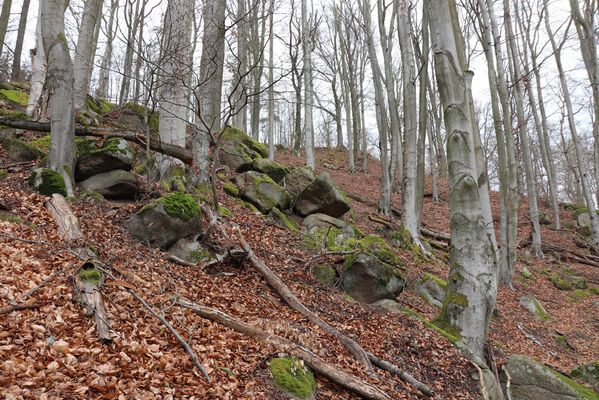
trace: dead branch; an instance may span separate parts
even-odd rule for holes
[[[22,299],[23,301],[25,300],[42,287],[47,283],[57,276],[69,271],[77,267],[78,266],[74,265],[66,268],[51,275],[43,281],[38,285],[29,291],[24,295]]]
[[[84,239],[79,222],[62,195],[56,193],[52,195],[51,200],[46,203],[46,207],[54,219],[54,220],[58,227],[58,233],[61,238],[68,242],[79,239]]]
[[[191,310],[202,317],[222,324],[227,327],[261,341],[272,345],[281,351],[303,360],[309,367],[317,373],[355,393],[367,399],[391,399],[391,397],[381,390],[365,382],[350,374],[340,370],[329,364],[316,355],[308,349],[295,343],[290,340],[283,337],[265,332],[239,320],[233,318],[220,310],[200,305],[179,298],[178,303],[183,307]]]
[[[14,311],[18,311],[32,309],[37,309],[41,307],[43,305],[40,303],[21,303],[17,304],[3,307],[0,308],[0,315],[2,315],[10,313]]]
[[[101,137],[107,139],[115,137],[122,138],[128,141],[145,146],[147,142],[147,137],[137,132],[121,129],[100,128],[75,126],[75,136],[90,136]],[[150,138],[150,148],[155,151],[171,156],[180,160],[187,164],[192,164],[193,158],[190,151],[184,148],[166,143],[162,143],[154,138]],[[30,121],[16,120],[9,118],[0,118],[0,125],[31,131],[44,132],[51,132],[50,123]]]
[[[519,324],[517,324],[518,329],[523,332],[526,338],[527,338],[537,345],[545,350],[549,354],[553,357],[557,359],[561,359],[558,355],[551,351],[546,348],[542,343],[542,342],[535,337],[529,333],[528,333],[526,329]]]
[[[435,239],[445,241],[449,243],[451,242],[451,238],[450,235],[448,235],[428,230],[429,229],[421,228],[420,231],[422,235],[434,238]]]
[[[375,356],[373,353],[367,352],[368,357],[373,364],[382,369],[386,370],[399,377],[399,378],[415,387],[423,394],[428,397],[432,397],[438,400],[442,398],[434,392],[431,388],[422,382],[418,380],[411,375],[405,372],[395,365],[392,364]]]
[[[328,334],[337,337],[340,342],[353,354],[355,358],[365,366],[370,376],[376,379],[376,374],[372,365],[365,351],[359,344],[349,337],[331,326],[303,304],[291,291],[285,283],[265,264],[256,256],[248,244],[237,226],[235,226],[242,249],[246,252],[246,257],[250,262],[261,274],[291,308],[305,316],[313,323],[321,328]]]

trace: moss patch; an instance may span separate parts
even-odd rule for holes
[[[118,106],[106,100],[98,98],[99,99],[95,99],[88,95],[86,101],[86,105],[88,109],[99,115],[103,115],[107,114],[117,108]]]
[[[337,273],[335,269],[332,265],[317,265],[312,268],[312,272],[319,282],[329,286],[333,286],[337,279]]]
[[[8,176],[8,171],[5,169],[0,169],[0,181],[1,181],[5,180]]]
[[[302,362],[296,358],[284,357],[270,360],[269,370],[273,376],[273,382],[274,386],[281,390],[298,398],[303,399],[309,399],[316,387],[316,383],[312,372],[306,367],[304,367]]]
[[[6,221],[14,223],[19,223],[23,220],[22,219],[16,216],[6,213],[0,211],[0,221]]]
[[[218,211],[220,215],[228,216],[229,217],[233,217],[233,213],[229,209],[222,205],[221,204],[218,208]]]
[[[547,279],[552,282],[556,288],[561,289],[559,290],[569,291],[573,289],[572,285],[568,282],[567,281],[562,279],[555,273]]]
[[[31,187],[39,193],[43,195],[50,195],[54,193],[58,193],[66,197],[66,188],[64,179],[61,174],[51,169],[44,168],[42,169],[38,169],[33,171],[28,181],[30,187]]]
[[[102,272],[98,269],[93,261],[87,261],[81,268],[79,274],[81,280],[86,283],[90,283],[96,285],[98,285],[102,277]]]
[[[11,118],[17,120],[23,120],[28,121],[32,119],[24,112],[8,110],[3,108],[1,109],[0,110],[0,116],[3,117]]]
[[[220,139],[220,143],[224,145],[224,142],[231,142],[239,144],[242,144],[251,150],[258,153],[261,157],[265,158],[268,157],[268,151],[267,147],[263,144],[258,142],[249,136],[239,129],[232,126],[228,126],[223,132]]]
[[[155,207],[157,203],[161,203],[165,209],[166,213],[172,216],[186,221],[198,216],[201,214],[199,206],[196,199],[191,195],[179,192],[175,192],[166,195],[143,207],[138,212],[138,214],[143,214],[147,209]]]
[[[213,258],[212,254],[207,250],[203,248],[199,248],[201,249],[194,250],[190,252],[188,256],[190,261],[196,263],[200,263],[204,262]]]
[[[17,90],[0,89],[0,98],[22,106],[27,106],[29,97],[28,93],[23,91]]]
[[[239,195],[239,190],[234,184],[230,183],[225,183],[227,184],[223,185],[223,190],[230,195],[236,197]]]
[[[143,118],[143,117],[147,110],[148,120],[148,127],[151,132],[158,132],[159,124],[159,117],[157,113],[152,111],[141,105],[133,102],[127,102],[122,108],[127,109],[139,115]]]

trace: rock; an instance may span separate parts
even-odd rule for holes
[[[328,173],[323,173],[305,188],[299,195],[295,204],[295,208],[299,215],[306,216],[316,213],[323,213],[336,218],[340,217],[350,210],[351,206],[349,200],[337,186]]]
[[[504,400],[505,398],[501,388],[500,384],[497,380],[494,373],[490,370],[485,368],[486,369],[482,369],[483,374],[483,380],[485,384],[486,392],[486,399],[491,400]]]
[[[9,159],[16,162],[23,162],[36,160],[36,159],[45,157],[46,153],[31,145],[18,139],[11,137],[7,137],[2,140],[2,145],[6,150],[8,154]]]
[[[296,222],[277,208],[275,207],[270,210],[269,216],[271,219],[280,225],[294,231],[299,231],[300,229]]]
[[[599,396],[591,390],[586,388],[563,375],[543,365],[536,362],[527,356],[523,355],[515,355],[511,357],[506,365],[506,369],[511,379],[510,386],[510,394],[512,400],[566,400],[585,399],[598,400]],[[501,380],[503,385],[508,381],[503,375]]]
[[[186,261],[194,263],[201,263],[209,260],[213,258],[212,254],[205,249],[203,247],[198,241],[185,238],[181,238],[172,246],[168,249],[168,253]]]
[[[372,255],[364,253],[359,253],[356,257],[352,257],[349,264],[346,259],[342,281],[342,286],[345,291],[355,299],[363,303],[371,303],[384,298],[393,299],[399,295],[403,289],[406,282],[402,272],[396,267],[381,261]]]
[[[572,284],[569,282],[561,278],[556,274],[558,273],[554,273],[553,275],[548,277],[547,279],[552,282],[555,287],[561,290],[568,291],[573,290]]]
[[[573,369],[571,373],[572,376],[581,380],[587,383],[595,389],[599,389],[599,362],[592,362],[587,364],[578,366]]]
[[[329,286],[334,286],[337,280],[337,272],[333,266],[328,264],[326,265],[317,265],[312,268],[312,272],[319,282]]]
[[[97,147],[93,141],[89,147],[82,150],[75,171],[75,177],[77,181],[83,181],[90,177],[101,173],[119,169],[124,170],[130,170],[133,162],[134,154],[132,149],[126,140],[119,138],[113,138],[105,141],[102,147]]]
[[[538,300],[534,296],[530,295],[525,295],[527,296],[522,296],[519,300],[520,305],[521,305],[531,314],[536,318],[542,321],[546,321],[550,320],[550,316]]]
[[[315,180],[317,176],[311,168],[307,167],[300,167],[295,169],[285,176],[281,184],[290,194],[294,200],[297,199],[300,194],[311,182]]]
[[[63,176],[51,169],[43,168],[38,168],[33,170],[28,181],[30,187],[42,195],[50,195],[54,193],[58,193],[66,197],[67,196],[65,182]]]
[[[575,276],[571,276],[570,278],[570,282],[572,286],[576,289],[586,289],[588,288],[588,284],[585,278],[583,277]]]
[[[588,211],[584,211],[576,215],[576,221],[578,225],[579,226],[584,228],[585,227],[590,227],[591,224],[590,215]]]
[[[440,308],[442,307],[446,292],[447,282],[431,274],[425,273],[419,280],[414,283],[414,291],[420,295],[426,300],[432,304]]]
[[[369,304],[372,306],[378,307],[388,311],[391,312],[398,313],[402,313],[405,311],[404,310],[400,304],[393,300],[389,299],[381,299]]]
[[[125,125],[138,132],[144,133],[146,129],[144,121],[145,116],[143,115],[147,113],[149,131],[154,134],[158,132],[159,118],[158,114],[150,110],[139,104],[132,102],[127,102],[121,109],[117,120],[120,124]]]
[[[316,213],[308,216],[303,220],[302,224],[311,234],[315,228],[319,228],[323,229],[334,228],[338,229],[345,237],[361,238],[365,235],[356,227],[354,225],[322,213]]]
[[[268,151],[266,146],[256,141],[238,129],[233,127],[227,127],[223,133],[220,140],[220,145],[219,158],[221,163],[239,172],[246,171],[250,169],[254,160],[268,157]]]
[[[95,175],[79,183],[81,190],[99,193],[106,198],[111,199],[133,199],[136,193],[138,181],[135,175],[125,170],[117,169]]]
[[[287,191],[275,182],[267,175],[253,171],[247,171],[242,174],[237,176],[234,181],[238,187],[240,197],[256,206],[259,211],[266,214],[275,207],[281,210],[285,210],[291,207],[291,197]]]
[[[522,267],[520,270],[520,274],[525,278],[528,279],[534,279],[534,277],[532,274],[526,267]]]
[[[279,163],[270,160],[265,158],[266,159],[254,159],[252,163],[252,169],[265,174],[272,178],[277,183],[281,182],[286,175],[290,173],[289,168]]]
[[[179,239],[191,235],[200,231],[202,227],[202,215],[197,200],[190,195],[178,192],[175,192],[162,197],[146,205],[127,221],[126,228],[137,240],[149,243],[150,246],[164,249],[168,248]]]
[[[270,360],[269,370],[273,377],[273,385],[280,390],[296,398],[305,399],[311,398],[316,388],[316,383],[313,375],[309,368],[302,362],[297,359],[288,357],[278,358]]]

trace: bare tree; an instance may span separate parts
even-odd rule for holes
[[[23,44],[24,36],[26,28],[27,22],[27,17],[29,9],[30,4],[30,0],[24,0],[23,3],[19,23],[14,53],[13,63],[12,67],[11,80],[18,81],[22,79],[21,74],[21,59]]]
[[[311,168],[315,168],[314,145],[313,108],[313,89],[312,66],[312,48],[313,44],[310,39],[313,20],[308,20],[307,5],[307,0],[301,0],[302,18],[302,43],[304,59],[303,67],[304,89],[304,143],[306,155],[306,165]]]
[[[106,26],[106,46],[103,54],[98,82],[98,87],[96,91],[96,97],[106,98],[108,95],[108,91],[110,75],[110,71],[112,64],[112,57],[114,34],[114,25],[115,17],[118,7],[119,0],[111,0],[110,14],[108,22]]]
[[[0,56],[1,56],[4,44],[5,37],[7,30],[10,16],[10,12],[12,0],[4,0],[3,3],[2,8],[0,12]]]

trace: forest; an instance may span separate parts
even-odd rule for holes
[[[434,399],[599,399],[599,3],[595,0],[38,0],[3,0],[0,12],[0,390],[9,399],[115,398]]]

